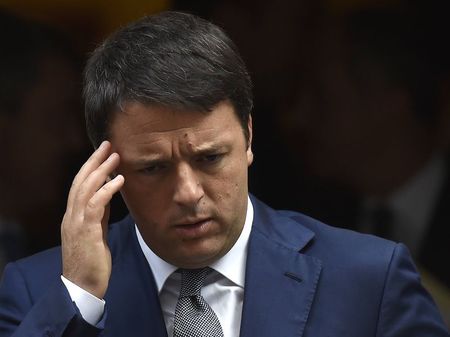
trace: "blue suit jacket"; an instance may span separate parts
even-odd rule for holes
[[[241,330],[240,337],[329,337],[382,337],[450,336],[432,300],[423,288],[405,246],[374,237],[331,227],[298,213],[275,211],[253,198],[254,221],[249,243]],[[106,296],[106,312],[97,327],[92,327],[81,318],[60,279],[61,269],[60,248],[55,248],[8,265],[0,289],[0,336],[127,336],[166,337],[166,330],[152,273],[137,241],[133,220],[129,217],[110,227],[109,239],[113,260],[112,274]]]

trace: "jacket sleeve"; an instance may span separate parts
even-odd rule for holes
[[[385,282],[382,300],[381,301],[377,331],[376,337],[420,337],[424,336],[437,337],[449,337],[450,335],[433,300],[421,284],[420,278],[414,265],[407,249],[403,244],[398,244],[394,250]]]
[[[21,272],[20,267],[17,263],[11,263],[5,268],[2,281],[0,285],[0,337],[60,337],[74,337],[78,336],[89,337],[98,336],[103,328],[106,314],[95,328],[83,320],[76,306],[72,301],[66,288],[60,279],[49,286],[45,292],[34,299],[30,290],[30,283],[34,280],[25,278]]]

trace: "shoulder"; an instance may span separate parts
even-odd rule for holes
[[[365,259],[388,258],[392,255],[398,244],[394,242],[369,234],[365,234],[350,230],[329,225],[303,214],[287,211],[281,211],[280,213],[295,221],[298,225],[306,228],[310,230],[314,233],[314,238],[311,243],[310,248],[312,254],[320,254],[322,258],[331,258],[335,259],[338,256],[347,256],[354,259],[359,257]]]
[[[23,279],[23,282],[26,282],[31,292],[34,290],[44,289],[59,279],[62,272],[62,263],[61,246],[51,248],[8,264],[5,269],[4,274],[10,277]],[[125,241],[133,235],[134,221],[128,216],[122,220],[109,226],[108,241],[112,254],[118,254]]]
[[[329,326],[340,327],[343,321],[353,322],[356,316],[358,320],[352,327],[359,331],[356,335],[363,335],[369,331],[378,331],[377,335],[391,335],[393,331],[402,336],[416,336],[420,335],[447,336],[445,329],[437,309],[431,298],[421,284],[420,278],[410,254],[404,245],[373,236],[331,226],[300,213],[288,211],[276,211],[256,200],[254,201],[256,231],[261,234],[267,242],[277,241],[275,245],[297,251],[299,259],[313,260],[321,271],[314,302],[314,311],[327,314]],[[283,254],[278,254],[278,259],[282,258]],[[329,309],[339,307],[337,311]]]
[[[320,252],[323,247],[328,251],[332,250],[332,254],[337,251],[362,250],[385,250],[392,251],[396,245],[394,242],[370,235],[326,224],[320,221],[302,213],[288,210],[274,210],[257,199],[252,196],[252,202],[254,209],[254,226],[259,230],[267,234],[275,235],[275,239],[280,239],[295,248],[301,240],[308,236],[308,240],[307,249],[314,248],[315,251]]]
[[[321,261],[322,265],[332,271],[346,272],[369,277],[375,275],[385,275],[393,258],[398,254],[409,256],[408,251],[403,245],[371,235],[364,234],[341,228],[331,226],[301,213],[283,210],[274,210],[256,199],[252,197],[255,213],[254,229],[264,234],[267,238],[298,252],[315,258]]]
[[[37,280],[50,278],[56,275],[60,275],[62,266],[61,257],[61,248],[58,246],[35,254],[18,260],[14,262],[9,264],[10,268],[14,268],[17,269],[17,272],[24,276],[30,275]],[[6,267],[5,272],[9,269]]]

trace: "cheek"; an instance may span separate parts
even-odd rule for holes
[[[163,195],[147,184],[131,179],[126,177],[124,186],[122,188],[121,193],[123,198],[129,209],[134,216],[140,218],[144,217],[149,218],[158,217],[159,212],[165,209],[164,200],[165,200]]]
[[[248,191],[247,186],[247,158],[245,157],[238,161],[234,161],[234,165],[229,165],[220,175],[209,181],[205,189],[208,195],[217,203],[221,204],[222,209],[225,208],[230,211],[235,210],[236,206],[240,204],[247,196]]]

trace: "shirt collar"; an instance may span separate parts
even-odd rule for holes
[[[221,258],[209,266],[237,285],[243,288],[245,281],[245,274],[247,251],[248,242],[253,221],[253,207],[250,198],[248,198],[246,217],[243,229],[238,239],[230,250]],[[155,254],[145,242],[136,225],[135,228],[139,244],[143,253],[146,258],[153,273],[159,293],[161,291],[167,279],[172,273],[179,268],[168,263]]]

